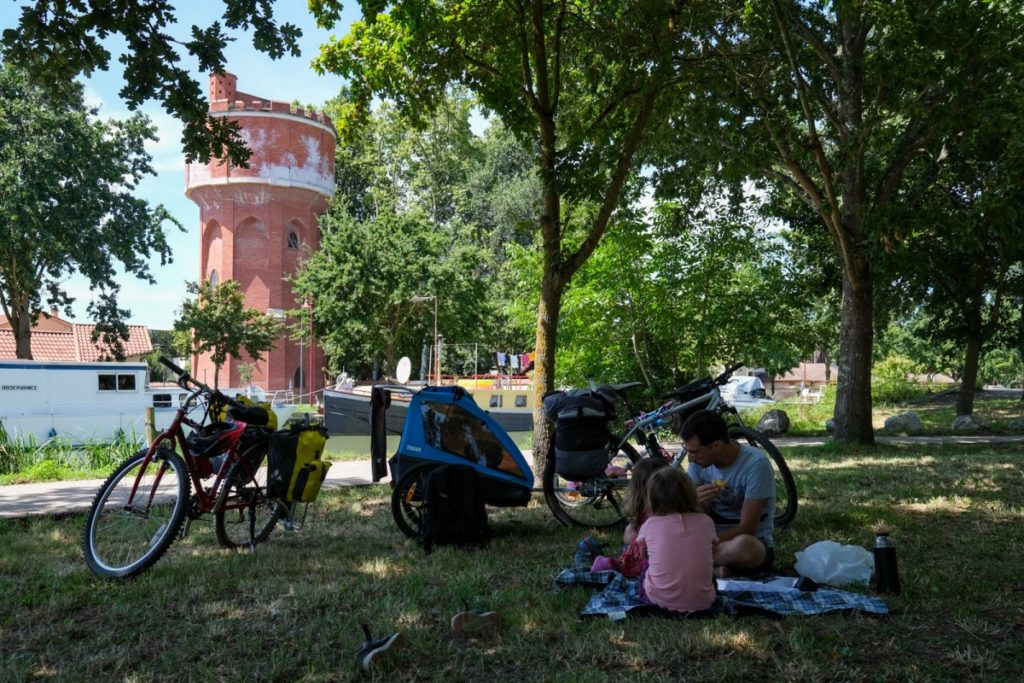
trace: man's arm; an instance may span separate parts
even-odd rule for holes
[[[765,505],[764,499],[748,499],[744,501],[741,509],[740,522],[735,526],[722,530],[718,531],[718,537],[719,541],[726,541],[742,534],[756,535],[757,528]]]

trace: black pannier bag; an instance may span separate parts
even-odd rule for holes
[[[435,546],[451,545],[466,549],[484,547],[490,541],[491,533],[483,497],[477,483],[477,473],[472,467],[455,465],[442,465],[430,471],[426,478],[424,492],[424,514],[420,540],[426,552],[430,553]]]
[[[599,476],[604,472],[609,460],[608,448],[610,440],[609,423],[615,418],[614,393],[599,386],[595,389],[578,389],[548,393],[543,399],[544,414],[555,426],[554,442],[557,474],[563,478],[573,480],[585,480]]]

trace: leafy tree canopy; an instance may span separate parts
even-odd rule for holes
[[[566,286],[597,247],[616,210],[623,205],[623,194],[651,128],[666,118],[665,94],[686,84],[693,75],[692,60],[705,49],[704,31],[712,13],[707,3],[645,2],[592,2],[588,0],[526,0],[521,3],[420,1],[392,3],[367,0],[361,3],[364,20],[353,24],[348,35],[323,46],[316,67],[350,77],[355,98],[340,119],[343,134],[351,134],[375,96],[391,99],[411,117],[435,110],[451,84],[468,87],[484,108],[496,114],[524,143],[537,150],[536,166],[542,189],[542,204],[536,223],[543,255],[535,340],[536,364],[534,391],[538,398],[553,384],[561,297]],[[322,0],[313,9],[326,25],[338,20],[339,2]],[[536,452],[545,453],[549,436],[536,401],[535,442]],[[579,211],[590,215],[574,230],[567,227]]]
[[[189,296],[182,305],[179,318],[175,321],[174,328],[179,337],[187,338],[191,336],[192,347],[195,353],[209,353],[215,367],[214,386],[218,386],[219,370],[228,357],[241,361],[243,348],[252,362],[258,362],[264,353],[271,350],[283,331],[281,324],[268,315],[244,305],[244,298],[237,281],[229,280],[214,286],[209,281],[185,283]]]
[[[711,367],[739,360],[777,373],[791,368],[808,352],[805,314],[815,301],[787,266],[784,243],[766,231],[752,212],[731,211],[724,202],[708,201],[699,213],[668,202],[658,203],[651,219],[638,210],[629,213],[629,224],[614,223],[600,246],[567,289],[563,302],[557,384],[585,387],[588,381],[606,382],[643,380],[653,397],[711,371]],[[536,251],[518,250],[502,274],[510,291],[536,291],[540,261]],[[521,327],[533,323],[532,309],[520,304],[512,321]]]
[[[196,62],[200,72],[222,72],[225,63],[224,50],[230,39],[224,29],[253,30],[253,46],[273,58],[299,54],[300,29],[290,23],[278,24],[273,17],[274,0],[224,0],[223,24],[220,20],[207,27],[191,26],[188,35],[174,37],[175,5],[168,0],[32,0],[22,7],[18,27],[3,31],[3,59],[29,70],[33,79],[53,87],[63,87],[79,75],[108,70],[112,56],[103,41],[114,34],[124,38],[127,47],[121,59],[125,84],[119,94],[132,110],[149,99],[159,99],[167,112],[184,123],[183,143],[187,160],[207,163],[211,157],[228,157],[232,163],[245,166],[250,154],[239,134],[238,124],[223,117],[210,117],[202,87],[181,63],[180,47]]]
[[[663,177],[689,188],[694,180],[739,182],[753,176],[789,190],[814,211],[842,266],[843,298],[835,437],[841,441],[872,442],[870,375],[875,273],[882,249],[892,238],[891,225],[878,217],[896,198],[911,162],[931,144],[961,133],[960,109],[988,91],[1002,87],[1007,70],[1020,69],[1022,14],[1009,3],[942,0],[933,3],[772,0],[719,4],[721,20],[713,44],[717,57],[708,70],[729,87],[718,102],[720,115],[692,118],[660,129]]]
[[[30,329],[43,303],[67,308],[72,300],[63,289],[67,276],[79,272],[91,282],[95,297],[88,309],[106,343],[119,355],[128,332],[123,322],[129,312],[117,306],[116,266],[150,282],[148,259],[157,254],[162,266],[171,259],[163,227],[165,220],[179,225],[161,205],[154,208],[132,194],[142,177],[153,173],[144,144],[154,138],[154,127],[139,113],[124,121],[101,122],[84,103],[81,86],[74,85],[57,93],[32,85],[24,72],[0,63],[0,305],[15,331],[18,358],[30,358]]]
[[[433,334],[433,301],[413,301],[415,297],[437,296],[438,306],[438,326],[447,342],[478,341],[487,318],[486,283],[474,276],[474,267],[480,256],[479,250],[468,244],[451,245],[446,235],[435,227],[422,212],[385,210],[371,219],[359,220],[349,215],[337,204],[320,218],[322,235],[320,248],[293,279],[297,295],[314,296],[316,336],[331,360],[330,372],[345,370],[358,376],[377,376],[394,372],[400,354],[419,359],[421,346],[430,342]]]

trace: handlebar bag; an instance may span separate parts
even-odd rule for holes
[[[546,417],[555,424],[554,442],[557,474],[565,479],[584,480],[600,476],[604,471],[609,460],[608,445],[610,441],[609,423],[615,416],[614,402],[612,397],[599,389],[582,389],[554,392],[544,397],[543,404]]]
[[[280,430],[270,436],[269,457],[268,492],[271,497],[281,498],[289,502],[312,502],[317,496],[331,464],[320,459],[327,439],[326,429],[318,427],[295,426],[286,430]]]

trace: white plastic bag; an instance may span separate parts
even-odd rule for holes
[[[874,569],[874,559],[872,553],[863,547],[851,545],[844,545],[831,541],[821,541],[808,546],[804,551],[795,552],[796,561],[795,569],[801,576],[805,576],[820,584],[839,586],[854,584],[868,584]]]

